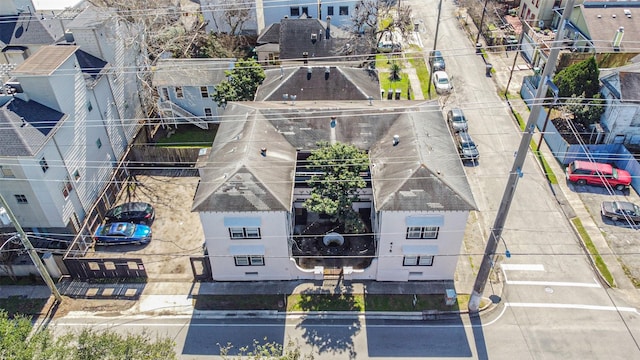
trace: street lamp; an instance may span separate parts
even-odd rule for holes
[[[24,231],[18,222],[2,195],[0,193],[0,210],[1,215],[0,218],[5,225],[12,223],[18,232],[18,236],[44,281],[48,285],[57,302],[61,302],[62,300],[61,296],[48,272],[36,251],[33,247]]]

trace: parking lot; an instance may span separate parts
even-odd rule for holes
[[[632,276],[636,279],[640,280],[640,257],[636,255],[640,252],[640,242],[638,238],[640,225],[635,225],[620,221],[615,222],[602,216],[600,212],[601,203],[604,201],[629,201],[640,205],[640,197],[633,188],[625,191],[616,191],[612,194],[608,193],[607,189],[603,187],[584,185],[583,186],[567,183],[570,190],[578,193],[584,204],[593,218],[595,223],[603,234],[613,252],[624,265]],[[566,181],[566,179],[559,179],[559,181]]]
[[[198,214],[191,212],[191,205],[199,177],[184,177],[137,175],[138,184],[122,191],[116,204],[132,201],[148,202],[154,206],[156,214],[155,222],[151,225],[153,236],[151,242],[146,245],[98,245],[86,256],[96,258],[142,258],[150,281],[193,281],[193,276],[189,256],[203,256],[204,237]]]

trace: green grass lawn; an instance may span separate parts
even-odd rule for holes
[[[611,287],[615,287],[614,279],[602,257],[599,253],[579,218],[574,218],[570,220],[574,225],[581,237],[584,244],[587,249],[588,253],[593,257],[596,266],[604,278],[608,283]]]
[[[169,137],[165,136],[159,136],[156,140],[156,145],[161,147],[186,148],[191,148],[195,147],[200,148],[211,147],[219,125],[210,125],[208,130],[204,130],[192,125],[184,125],[179,125],[175,133]]]
[[[428,93],[428,89],[430,80],[430,76],[428,67],[424,60],[419,53],[408,54],[410,55],[408,59],[410,63],[415,69],[420,80],[420,85],[424,96],[426,97]]]
[[[12,296],[8,298],[0,298],[0,309],[5,310],[10,318],[18,314],[25,315],[36,315],[41,313],[48,299],[35,299],[25,298],[21,296]]]
[[[198,310],[237,310],[241,311],[260,310],[275,310],[284,311],[286,302],[286,312],[318,311],[350,311],[354,312],[377,311],[407,312],[429,310],[450,311],[467,310],[469,296],[464,294],[458,294],[458,302],[451,307],[444,304],[444,295],[416,295],[416,305],[413,305],[414,295],[386,294],[303,294],[275,295],[195,295],[194,307]],[[487,302],[483,302],[480,306],[485,306]]]

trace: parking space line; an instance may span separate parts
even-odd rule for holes
[[[544,266],[541,264],[502,264],[500,265],[502,269],[502,270],[509,271],[515,270],[520,271],[544,271]]]
[[[579,287],[596,288],[600,288],[601,286],[598,282],[590,283],[568,282],[558,282],[536,281],[514,281],[506,280],[506,284],[519,285],[528,285],[547,286],[570,287]]]

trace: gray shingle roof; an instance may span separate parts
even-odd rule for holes
[[[380,99],[380,86],[377,72],[358,68],[314,66],[310,67],[301,67],[266,70],[266,77],[263,83],[258,89],[256,96],[256,101],[282,101],[282,94],[295,94],[298,101],[313,100],[366,100],[371,96],[375,99]]]
[[[637,2],[628,2],[624,1],[605,5],[604,6],[600,3],[588,4],[583,4],[579,5],[587,28],[589,38],[593,41],[597,53],[608,52],[613,52],[613,40],[616,33],[620,27],[624,27],[624,33],[620,47],[620,52],[628,52],[637,53],[638,46],[637,45],[640,41],[640,22],[637,20],[640,15],[640,8]],[[628,17],[624,14],[625,9],[631,11],[632,15]]]
[[[107,64],[107,62],[92,55],[81,50],[77,50],[75,54],[82,72],[90,76],[95,79],[97,77]]]
[[[160,59],[157,63],[153,71],[153,81],[154,86],[205,86],[216,85],[226,79],[225,71],[232,69],[235,59]]]
[[[45,143],[51,131],[66,115],[39,103],[34,101],[24,101],[17,98],[12,98],[0,108],[0,146],[0,156],[31,156],[37,153]]]
[[[298,102],[295,106],[274,102],[231,103],[224,112],[225,120],[221,124],[194,200],[193,211],[247,211],[290,210],[295,172],[296,149],[310,150],[315,148],[318,141],[335,141],[352,144],[361,149],[369,150],[372,166],[372,180],[376,210],[415,211],[431,211],[435,210],[466,211],[475,209],[476,205],[458,154],[437,102],[424,103],[401,101],[391,103],[379,101],[370,106],[365,102]],[[337,125],[333,130],[329,125],[331,116],[337,116]],[[399,145],[393,146],[393,138],[396,134],[400,136]],[[268,148],[266,157],[260,155],[260,147]]]
[[[260,44],[278,43],[280,38],[280,23],[273,23],[263,30],[257,39],[257,43]]]
[[[326,40],[326,23],[314,18],[310,19],[282,19],[280,27],[280,37],[279,41],[280,47],[280,59],[301,59],[306,51],[310,60],[314,58],[329,58],[333,57],[338,60],[349,52],[349,54],[362,54],[363,52],[358,49],[350,38],[349,34],[335,26],[330,26],[330,38]],[[316,34],[316,40],[312,40],[312,34]]]
[[[52,44],[62,37],[63,31],[58,20],[52,19],[46,19],[42,20],[38,14],[23,13],[19,15],[0,16],[0,41],[6,45],[39,45]]]
[[[638,95],[640,94],[640,71],[630,72],[622,71],[619,73],[620,81],[621,101],[625,101],[636,102],[640,102]]]

